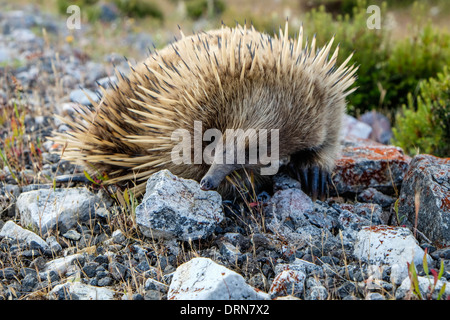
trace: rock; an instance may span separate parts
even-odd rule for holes
[[[64,275],[68,270],[71,265],[77,260],[83,257],[83,255],[81,254],[74,254],[68,256],[52,260],[46,263],[45,263],[44,267],[42,271],[44,273],[49,273],[53,271],[60,275]]]
[[[368,300],[385,300],[384,296],[379,293],[375,292],[372,292],[367,294],[365,299]]]
[[[69,230],[63,234],[63,238],[64,237],[67,239],[76,241],[80,240],[81,236],[81,234],[76,231],[77,230],[71,229]]]
[[[105,69],[103,65],[99,63],[91,61],[88,61],[85,66],[87,70],[89,70],[86,75],[85,83],[89,83],[87,84],[93,83],[98,79],[100,79],[106,76],[107,76]],[[92,98],[97,95],[96,93],[89,90],[85,90],[88,95]],[[96,101],[95,99],[92,100]]]
[[[114,87],[118,82],[118,80],[116,76],[107,77],[109,76],[95,80],[100,87],[106,88],[104,89],[110,88],[114,88]]]
[[[148,278],[145,283],[144,286],[145,290],[153,290],[158,291],[164,293],[168,290],[168,286],[167,285],[163,283],[158,281],[151,278]]]
[[[323,286],[315,286],[308,289],[307,296],[307,300],[326,300],[328,297],[328,290]]]
[[[381,224],[382,220],[382,215],[383,213],[381,207],[377,204],[363,203],[359,203],[351,204],[346,203],[342,204],[335,204],[333,207],[339,211],[339,215],[338,220],[341,227],[347,228],[351,228],[355,230],[360,230],[362,226],[375,225]]]
[[[378,226],[364,227],[359,231],[354,248],[353,254],[356,258],[375,266],[391,266],[391,280],[398,284],[408,275],[407,270],[407,264],[412,262],[417,266],[422,265],[425,252],[419,245],[409,229],[400,227],[395,227],[380,225]],[[427,263],[432,264],[432,258],[427,255]]]
[[[63,103],[56,105],[56,109],[58,113],[58,114],[66,116],[67,115],[72,115],[76,114],[76,112],[80,111],[80,108],[78,103],[72,102],[66,102],[64,103]],[[54,145],[53,144],[53,141],[50,141],[51,145],[50,146]]]
[[[406,216],[413,226],[416,226],[416,209],[417,211],[417,229],[421,231],[430,241],[438,243],[443,246],[450,246],[450,158],[440,158],[429,155],[417,155],[412,160],[403,182],[398,204],[399,208],[399,216]]]
[[[91,101],[90,103],[89,98],[95,102],[98,102],[100,99],[96,93],[88,89],[77,89],[70,92],[70,100],[73,102],[81,104],[81,105],[92,106]]]
[[[308,261],[306,261],[302,259],[296,258],[292,263],[286,264],[280,263],[275,266],[275,271],[274,269],[275,274],[280,274],[282,271],[287,270],[292,270],[304,273],[305,275],[318,274],[322,272],[322,267]]]
[[[131,47],[135,50],[142,56],[147,56],[150,48],[153,46],[154,40],[152,36],[148,33],[144,32],[138,32],[134,33],[130,33],[125,37],[124,41]]]
[[[444,284],[446,285],[445,289],[442,295],[441,300],[447,300],[450,296],[450,285],[445,281],[441,280],[437,280],[436,284],[433,291],[432,291],[434,280],[432,277],[428,278],[427,277],[417,276],[419,289],[422,299],[427,299],[430,295],[432,300],[437,300],[439,292]],[[405,299],[409,299],[415,295],[412,292],[411,283],[411,279],[407,276],[396,290],[395,297],[398,300]]]
[[[114,243],[118,244],[122,244],[126,241],[126,237],[125,236],[120,229],[116,230],[112,233],[112,238]]]
[[[232,244],[228,242],[225,241],[221,243],[220,252],[222,256],[226,258],[230,264],[234,264],[238,262],[241,258],[243,256],[239,249],[237,248]]]
[[[56,286],[49,292],[48,296],[49,300],[114,300],[115,292],[110,289],[83,284],[80,282],[69,282],[71,281]]]
[[[11,267],[7,267],[7,268],[0,269],[0,279],[3,279],[10,280],[14,279],[17,275],[16,271],[12,268]]]
[[[297,180],[292,178],[288,175],[285,173],[279,172],[273,176],[273,189],[274,193],[280,190],[288,189],[292,188],[301,189],[301,183]]]
[[[386,195],[380,192],[374,188],[368,188],[362,192],[357,196],[357,200],[361,202],[372,203],[378,204],[379,205],[384,208],[388,208],[395,202],[395,198]]]
[[[113,262],[109,263],[108,270],[112,276],[115,280],[122,281],[126,280],[128,269],[127,267],[120,263],[115,261],[111,261]]]
[[[298,238],[298,236],[291,233],[300,227],[308,226],[309,222],[306,214],[314,215],[314,206],[312,201],[302,190],[293,188],[294,189],[288,189],[277,191],[269,201],[267,205],[264,209],[265,214],[271,217],[269,222],[267,224],[268,229],[275,233],[279,232],[285,236],[291,236],[291,238]]]
[[[10,11],[4,11],[1,13],[5,15],[1,16],[2,20],[0,25],[3,27],[3,32],[6,33],[5,29],[11,30],[25,28],[30,28],[36,25],[36,18],[30,13],[28,13],[23,10],[12,10]]]
[[[82,271],[86,277],[91,278],[95,277],[96,273],[96,270],[99,265],[97,262],[88,262],[90,263],[86,263],[82,269]]]
[[[26,274],[22,281],[21,286],[22,284],[22,291],[27,292],[32,292],[34,287],[38,284],[38,280],[36,276],[36,274],[29,273],[27,274]]]
[[[365,113],[359,117],[359,120],[369,125],[372,129],[372,130],[368,138],[380,143],[388,145],[391,140],[393,135],[389,119],[385,116],[375,111],[371,111]]]
[[[62,246],[59,244],[54,236],[50,236],[45,239],[47,240],[45,240],[49,247],[49,248],[52,252],[57,254],[58,253],[62,250]]]
[[[137,206],[136,211],[136,222],[143,234],[148,237],[153,238],[153,237],[170,239],[174,238],[186,241],[204,238],[211,234],[224,217],[222,210],[222,200],[220,194],[215,191],[204,191],[200,189],[199,185],[196,181],[179,178],[170,173],[168,170],[162,170],[152,175],[147,182],[146,191],[142,203]]]
[[[343,122],[343,126],[341,134],[344,138],[348,136],[360,138],[364,139],[368,139],[372,131],[372,130],[371,126],[349,115],[344,115]]]
[[[17,39],[21,39],[21,45],[25,45],[27,43],[31,45],[39,45],[39,46],[43,43],[43,39],[37,37],[30,29],[20,28],[21,29],[16,29],[11,32],[11,38]]]
[[[7,48],[0,48],[0,62],[1,64],[10,63],[12,62],[13,53],[12,50],[11,50]]]
[[[317,280],[313,277],[309,277],[306,281],[306,285],[307,289],[305,293],[305,300],[326,300],[328,297],[328,290]]]
[[[393,194],[396,188],[399,189],[409,165],[410,157],[406,156],[400,148],[393,146],[387,146],[364,140],[346,141],[343,147],[342,154],[336,162],[335,175],[331,178],[336,189],[330,188],[331,193],[336,192],[340,195],[347,193],[360,193],[369,188],[373,188],[381,192],[388,194]]]
[[[24,192],[18,197],[16,204],[16,209],[17,213],[20,217],[21,224],[29,226],[45,235],[50,230],[59,229],[61,233],[65,233],[70,229],[76,227],[78,222],[84,222],[95,216],[94,212],[95,204],[102,203],[100,197],[85,188],[69,188],[65,189],[41,189],[32,191]]]
[[[115,20],[119,17],[119,11],[115,3],[113,2],[101,2],[96,5],[99,7],[100,11],[99,19],[102,21],[111,22]]]
[[[268,299],[269,297],[266,293],[260,292],[249,286],[241,275],[222,266],[207,258],[195,258],[177,267],[175,272],[167,295],[168,300],[257,300]]]
[[[303,272],[299,271],[291,270],[283,270],[281,273],[277,274],[273,281],[269,292],[271,299],[274,299],[275,297],[291,295],[300,298],[303,294],[304,287],[306,276]]]
[[[5,223],[0,232],[0,237],[7,237],[13,239],[17,241],[26,243],[28,247],[36,248],[43,251],[49,249],[49,245],[40,237],[35,233],[28,230],[24,229],[16,224],[11,220],[10,220]]]

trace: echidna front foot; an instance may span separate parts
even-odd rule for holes
[[[302,189],[306,194],[310,195],[313,201],[319,199],[323,202],[327,196],[327,186],[331,184],[331,174],[327,171],[323,169],[316,165],[308,167],[299,167],[290,162],[289,167],[290,174],[300,182]]]

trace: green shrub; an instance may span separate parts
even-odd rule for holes
[[[384,72],[383,68],[389,56],[389,34],[387,29],[383,27],[379,29],[368,29],[367,24],[367,20],[370,15],[366,12],[367,8],[366,1],[358,1],[358,5],[353,8],[353,14],[339,15],[334,19],[331,14],[326,12],[324,7],[312,11],[306,15],[305,30],[309,35],[317,33],[319,43],[324,46],[324,41],[328,41],[333,35],[336,35],[336,44],[339,43],[339,56],[338,63],[342,63],[353,51],[354,55],[351,62],[360,66],[357,72],[358,78],[355,84],[359,89],[348,97],[349,105],[349,113],[356,115],[359,111],[361,113],[374,108],[379,107],[381,94],[379,85],[382,81]],[[386,3],[381,6],[381,12],[386,11]]]
[[[396,109],[396,107],[407,103],[407,96],[409,92],[415,92],[418,85],[421,80],[436,76],[444,67],[450,63],[450,34],[439,31],[429,23],[417,34],[410,38],[403,39],[396,44],[391,53],[384,69],[384,77],[383,86],[386,91],[386,106],[390,109]]]
[[[163,13],[157,3],[152,1],[146,0],[114,0],[114,2],[117,6],[120,11],[125,15],[131,17],[139,18],[143,18],[149,16],[158,19],[163,20]]]
[[[142,18],[149,16],[162,20],[163,18],[163,13],[157,4],[155,0],[111,0],[110,2],[115,3],[120,12],[125,16],[137,18]],[[68,6],[72,5],[76,5],[80,7],[82,16],[89,21],[97,21],[100,16],[100,11],[101,11],[98,0],[57,0],[57,6],[60,13],[65,15]]]
[[[343,14],[348,14],[352,15],[353,13],[353,7],[357,5],[357,0],[310,0],[305,3],[305,7],[308,8],[317,8],[321,6],[325,7],[326,11],[334,14],[338,13],[342,15]]]
[[[366,20],[371,16],[367,12],[368,2],[360,0],[353,9],[353,14],[339,15],[335,18],[322,7],[313,10],[305,16],[305,30],[310,35],[317,33],[318,37],[318,44],[323,45],[334,33],[340,45],[340,55],[338,63],[342,62],[351,52],[355,51],[352,61],[359,65],[358,78],[355,84],[359,89],[348,97],[349,105],[348,113],[355,115],[377,108],[382,110],[393,119],[397,111],[403,104],[407,103],[408,92],[416,93],[418,84],[423,80],[433,77],[446,65],[450,64],[450,34],[436,28],[429,23],[424,22],[422,13],[426,8],[424,3],[415,3],[411,9],[414,17],[410,31],[410,35],[402,40],[396,41],[390,37],[390,29],[383,24],[380,29],[368,29]],[[384,1],[380,7],[382,21],[388,6]]]
[[[221,13],[225,10],[225,3],[221,0],[185,0],[186,6],[187,15],[192,19],[197,19],[206,14],[212,16],[217,15]],[[211,8],[207,7],[211,4]],[[207,3],[210,2],[210,4]],[[210,12],[207,11],[210,10]]]
[[[450,73],[446,66],[441,74],[440,72],[436,78],[431,78],[427,81],[423,81],[420,85],[420,91],[415,102],[412,93],[408,94],[408,104],[402,106],[402,112],[397,113],[396,122],[396,126],[393,130],[394,136],[394,143],[404,149],[409,154],[414,155],[420,153],[427,153],[443,157],[450,157]]]

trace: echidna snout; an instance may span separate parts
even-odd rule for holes
[[[225,178],[227,176],[240,167],[239,165],[231,164],[221,164],[213,163],[207,172],[203,177],[200,182],[200,188],[203,190],[213,190],[218,188],[221,183]]]

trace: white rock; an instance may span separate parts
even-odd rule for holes
[[[70,92],[70,100],[73,102],[78,103],[82,105],[91,105],[89,98],[95,102],[98,102],[100,99],[95,92],[92,91],[88,89],[76,89]]]
[[[218,264],[208,258],[195,258],[178,267],[173,276],[167,296],[169,300],[260,300],[270,298],[267,294],[259,291],[247,284],[241,275]]]
[[[49,248],[48,244],[40,237],[36,234],[19,226],[11,220],[8,220],[3,226],[0,232],[0,237],[7,237],[16,240],[20,242],[25,242],[28,246],[32,245],[33,241],[37,245],[44,250]]]
[[[391,282],[396,285],[400,285],[405,278],[408,277],[408,266],[405,264],[396,264],[398,263],[391,265],[391,269],[390,278]]]
[[[404,264],[413,262],[417,265],[422,265],[423,258],[425,253],[423,249],[418,245],[417,241],[408,228],[396,227],[380,225],[369,227],[363,227],[358,233],[357,239],[354,248],[354,255],[358,258],[370,264],[377,265],[385,265]],[[431,257],[427,256],[428,262],[431,263]]]
[[[316,286],[314,286],[308,289],[307,292],[306,296],[306,300],[326,300],[328,297],[328,291],[324,286],[320,285]]]
[[[161,170],[150,177],[147,183],[146,190],[143,201],[136,209],[136,222],[143,234],[149,238],[177,239],[185,241],[194,240],[206,237],[212,233],[224,217],[222,209],[222,199],[219,193],[215,191],[202,191],[197,181],[179,178],[174,175],[168,170]]]
[[[343,125],[341,135],[342,139],[348,136],[353,137],[368,139],[372,131],[372,127],[364,122],[360,121],[353,117],[349,115],[345,115],[343,119]]]
[[[82,257],[82,254],[75,254],[52,260],[46,263],[42,272],[47,273],[51,271],[55,271],[56,272],[60,275],[64,275],[74,260],[79,258]]]
[[[308,275],[311,273],[319,273],[322,269],[322,267],[308,261],[302,259],[296,258],[294,261],[288,264],[284,264],[280,263],[275,266],[275,274],[278,274],[285,270],[292,270],[302,272]]]
[[[78,221],[86,221],[94,215],[95,204],[102,202],[99,197],[85,188],[69,188],[65,189],[40,189],[21,193],[16,202],[16,211],[20,217],[21,225],[33,228],[44,234],[51,230],[58,228],[63,233],[76,226]]]
[[[408,275],[407,264],[413,262],[417,266],[423,264],[423,258],[425,254],[424,250],[421,248],[409,229],[400,227],[394,227],[382,225],[368,227],[363,227],[358,233],[354,249],[354,256],[374,266],[374,270],[378,267],[391,266],[391,282],[398,284]],[[427,254],[427,261],[430,265],[432,261],[431,257]]]
[[[79,300],[114,300],[114,296],[115,292],[109,289],[102,287],[97,287],[83,284],[80,282],[68,282],[56,286],[50,291],[48,296],[50,300],[70,300],[74,299]]]

